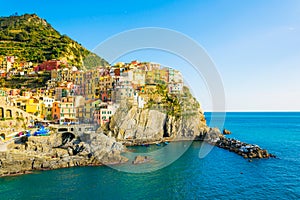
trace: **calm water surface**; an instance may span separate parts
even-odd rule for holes
[[[41,172],[22,176],[0,178],[0,199],[130,199],[257,199],[300,199],[300,122],[300,113],[227,113],[225,127],[233,132],[230,137],[236,138],[242,141],[257,144],[262,147],[277,155],[280,159],[254,160],[250,162],[235,154],[215,147],[205,158],[199,159],[198,154],[201,146],[201,142],[193,142],[184,154],[177,160],[167,167],[148,173],[127,173],[118,171],[109,167],[83,167]],[[170,154],[180,151],[188,146],[188,141],[168,144],[168,151],[162,151],[164,155],[155,157],[153,162],[136,166],[130,164],[119,166],[124,169],[136,167],[137,170],[154,168],[162,164]],[[153,146],[147,147],[137,147],[133,149],[140,153],[154,152],[162,147]],[[206,113],[208,120],[211,113]]]

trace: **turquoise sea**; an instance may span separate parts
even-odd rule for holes
[[[168,143],[168,148],[155,146],[133,148],[137,152],[152,152],[162,148],[168,149],[160,152],[164,155],[153,158],[153,162],[136,166],[129,164],[120,167],[120,169],[133,168],[151,168],[163,163],[170,153],[187,148],[186,152],[178,159],[170,165],[161,169],[147,173],[127,173],[108,167],[83,167],[40,172],[21,176],[0,178],[0,199],[121,199],[300,199],[300,113],[227,113],[225,127],[233,132],[230,136],[249,143],[256,144],[272,153],[277,155],[278,159],[254,160],[250,162],[235,154],[216,147],[205,157],[200,159],[198,155],[202,142],[193,142],[188,148],[189,142]],[[211,113],[206,113],[208,120]]]

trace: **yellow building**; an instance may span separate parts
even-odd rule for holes
[[[114,65],[116,66],[120,68],[120,67],[124,67],[125,65],[125,63],[123,62],[118,62]]]
[[[21,65],[20,67],[20,63],[16,61],[13,63],[13,68],[20,72],[21,71],[23,71]]]
[[[47,113],[47,112],[45,104],[42,102],[40,104],[40,115],[39,113],[40,118],[44,119],[45,117],[46,119]]]
[[[101,102],[100,100],[94,100],[93,99],[85,101],[84,106],[84,120],[87,122],[93,122],[94,120],[94,112],[96,108]]]
[[[84,105],[79,105],[81,106],[76,107],[76,118],[78,118],[79,122],[83,122],[84,120],[85,114],[84,109]]]
[[[145,82],[148,86],[149,85],[155,84],[155,72],[153,71],[147,71],[146,74],[145,78]]]
[[[27,97],[22,97],[22,96],[16,99],[14,99],[14,106],[18,107],[18,108],[23,110],[26,111],[26,106],[28,99]]]
[[[77,72],[73,72],[72,77],[73,75],[74,84],[77,85],[82,85],[84,81],[84,72],[82,71],[75,71]]]
[[[85,80],[83,84],[84,96],[88,99],[93,99],[95,98],[95,94],[93,93],[95,93],[96,85],[94,82],[93,77],[93,71],[88,71],[84,73],[84,78]]]
[[[55,92],[53,88],[49,88],[51,89],[48,89],[44,91],[44,95],[50,98],[54,98],[54,92]]]
[[[27,100],[26,105],[26,112],[33,114],[35,114],[37,116],[39,115],[41,110],[40,105],[40,103],[38,99],[34,97],[31,97]]]

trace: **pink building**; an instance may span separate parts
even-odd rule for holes
[[[110,104],[106,104],[102,103],[94,112],[94,121],[101,126],[109,122],[111,118],[114,114],[119,106],[118,104],[114,104],[108,103]]]

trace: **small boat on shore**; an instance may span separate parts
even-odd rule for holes
[[[34,136],[49,136],[49,130],[44,128],[43,125],[40,129],[34,132]]]

